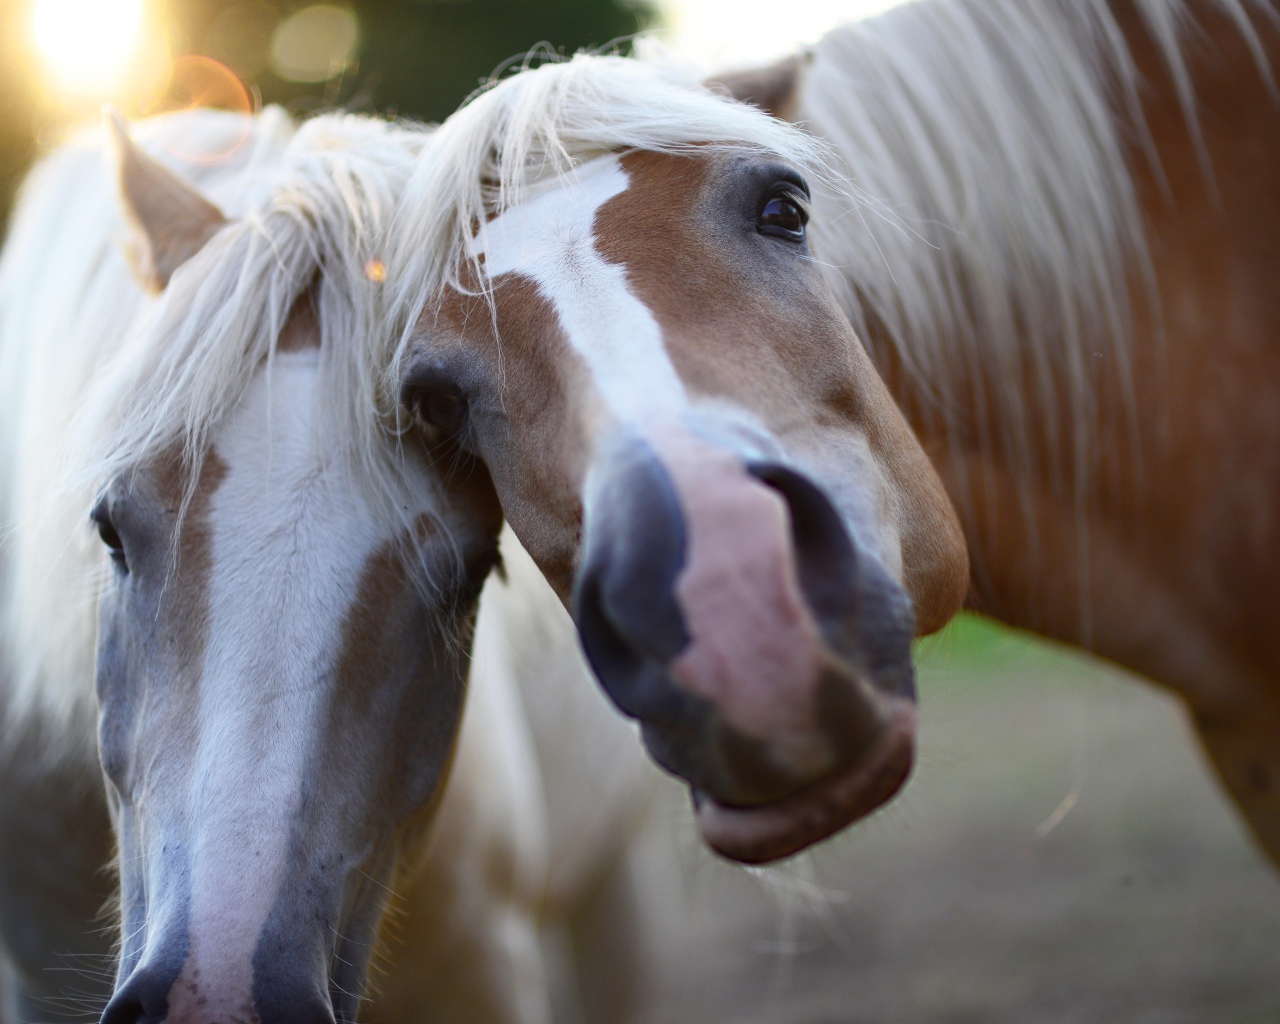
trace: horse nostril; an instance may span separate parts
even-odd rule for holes
[[[583,649],[595,675],[613,702],[623,713],[646,722],[672,726],[690,716],[694,699],[672,685],[666,673],[668,659],[662,656],[662,649],[654,640],[662,636],[662,631],[653,629],[653,616],[632,615],[633,602],[609,594],[610,589],[621,589],[619,581],[606,579],[606,570],[594,565],[582,573],[574,592],[574,617]]]
[[[180,956],[169,959],[162,957],[157,961],[137,968],[109,1002],[103,1013],[100,1024],[159,1024],[167,1020],[169,1012],[169,994],[182,968]]]
[[[147,1000],[139,986],[132,980],[111,999],[103,1013],[100,1024],[159,1024],[166,1019],[168,1010],[167,989],[159,995],[158,1001],[154,999]]]
[[[853,621],[858,609],[858,557],[843,518],[825,493],[805,476],[790,468],[776,463],[756,462],[748,465],[748,471],[763,483],[779,493],[787,503],[797,570],[802,591],[825,630],[834,631],[838,636],[828,636],[829,643],[844,639],[838,635]],[[849,642],[839,642],[836,646],[847,651]]]
[[[654,452],[643,442],[633,440],[622,445],[590,484],[589,513],[583,565],[573,593],[574,616],[587,658],[606,691],[624,713],[646,720],[668,720],[681,714],[686,699],[665,677],[666,666],[689,642],[675,594],[675,581],[684,563],[686,541],[683,517],[673,484]]]
[[[133,998],[121,999],[117,997],[112,999],[106,1008],[101,1019],[101,1024],[143,1024],[145,1011],[141,1003]]]

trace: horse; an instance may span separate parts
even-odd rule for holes
[[[620,711],[637,720],[652,760],[688,784],[702,838],[722,856],[755,864],[790,856],[871,812],[897,792],[911,770],[915,714],[909,643],[943,626],[966,601],[1008,622],[1086,647],[1174,687],[1187,698],[1209,751],[1265,848],[1280,853],[1280,715],[1270,643],[1275,623],[1276,360],[1270,349],[1273,202],[1264,176],[1280,117],[1269,69],[1279,40],[1273,6],[1236,0],[924,0],[835,32],[805,57],[707,82],[631,58],[581,55],[497,81],[441,125],[404,191],[389,250],[403,395],[428,448],[469,453],[486,463],[509,524],[574,620],[594,674]]]
[[[807,187],[800,169],[818,166],[819,146],[794,128],[627,58],[584,57],[510,77],[462,108],[435,131],[403,196],[387,252],[393,323],[401,331],[402,405],[414,409],[424,444],[439,452],[463,451],[486,464],[512,531],[573,614],[590,664],[617,705],[640,722],[646,747],[658,763],[691,782],[701,833],[714,849],[742,861],[763,862],[793,853],[881,803],[901,784],[910,766],[914,718],[911,638],[941,627],[961,605],[968,579],[963,537],[942,485],[859,344],[808,250],[803,225]]]
[[[481,586],[496,558],[500,512],[486,475],[457,460],[441,466],[397,423],[396,394],[383,384],[397,341],[382,328],[378,239],[422,136],[376,120],[326,115],[295,128],[279,110],[252,117],[203,110],[144,123],[135,142],[121,121],[54,152],[27,181],[0,264],[0,514],[6,529],[0,552],[0,976],[12,984],[0,1020],[77,1019],[102,1008],[94,993],[63,983],[79,969],[109,990],[103,1022],[355,1021],[374,963],[385,997],[383,1019],[545,1023],[549,1018],[536,918],[546,851],[517,697],[494,672],[477,674],[464,720],[470,636]],[[112,889],[112,852],[118,878],[117,908],[98,916]]]
[[[1280,53],[1280,17],[1271,1],[1189,0],[1150,2],[927,0],[836,30],[801,57],[723,80],[729,91],[801,123],[831,144],[848,174],[891,216],[854,226],[839,217],[849,204],[830,190],[816,196],[816,245],[828,261],[833,285],[947,487],[962,520],[973,567],[971,606],[1004,622],[1093,652],[1175,690],[1185,700],[1204,748],[1265,853],[1280,861],[1280,683],[1273,649],[1280,542],[1276,518],[1280,367],[1272,338],[1280,312],[1270,283],[1277,263],[1270,239],[1280,213],[1263,169],[1280,133],[1273,68]]]

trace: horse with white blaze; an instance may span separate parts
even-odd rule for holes
[[[424,917],[383,948],[381,986],[419,1021],[466,1005],[466,1019],[543,1024],[548,1016],[534,916],[545,856],[536,784],[526,776],[518,704],[496,684],[479,686],[459,740],[476,599],[496,555],[500,513],[486,474],[457,462],[442,467],[404,430],[385,376],[396,348],[379,315],[378,242],[423,134],[362,118],[320,117],[297,129],[277,110],[252,118],[208,111],[174,115],[141,125],[137,145],[120,122],[55,152],[27,182],[0,267],[0,586],[0,969],[13,983],[2,1021],[80,1019],[93,1004],[78,973],[112,975],[105,1024],[354,1021],[389,902]],[[117,849],[120,933],[99,913],[111,889],[112,847]],[[451,959],[424,957],[423,948],[450,950]]]
[[[1271,0],[920,0],[833,33],[806,55],[709,84],[635,60],[585,55],[518,73],[483,92],[439,127],[404,192],[391,255],[406,402],[417,408],[425,443],[483,459],[512,528],[573,615],[591,666],[616,706],[639,721],[651,757],[689,784],[703,838],[727,857],[759,863],[795,853],[875,809],[907,779],[916,735],[909,641],[942,626],[968,597],[1005,620],[1091,649],[1176,688],[1189,702],[1209,753],[1265,847],[1280,851],[1280,702],[1274,652],[1280,560],[1275,272],[1276,194],[1268,176],[1280,131],[1273,72],[1280,54],[1280,14]]]
[[[589,661],[616,706],[639,721],[651,756],[691,785],[702,835],[715,850],[740,861],[764,862],[795,853],[870,811],[898,790],[912,764],[915,710],[910,641],[941,626],[959,609],[969,583],[964,539],[944,488],[840,309],[804,236],[811,177],[823,174],[823,147],[801,131],[656,67],[624,58],[582,57],[513,76],[474,99],[436,130],[405,190],[388,259],[401,322],[404,404],[415,406],[427,445],[477,456],[488,466],[510,526],[574,616]]]

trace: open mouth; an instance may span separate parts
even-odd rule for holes
[[[867,815],[889,800],[903,786],[913,766],[917,711],[913,700],[894,697],[888,718],[879,737],[854,764],[787,797],[765,804],[744,808],[722,806],[705,793],[694,791],[695,814],[703,840],[720,855],[745,864],[762,864],[788,857],[838,832],[852,822]]]

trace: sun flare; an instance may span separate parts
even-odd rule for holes
[[[32,23],[34,42],[52,86],[57,91],[86,97],[106,97],[121,89],[130,77],[144,35],[145,19],[144,0],[35,0]]]

